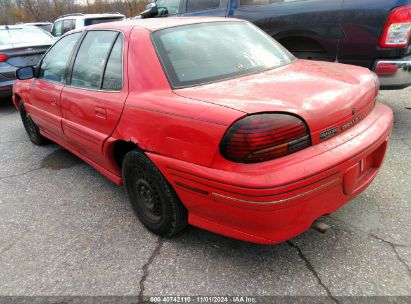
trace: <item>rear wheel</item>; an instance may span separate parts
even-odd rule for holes
[[[122,167],[124,185],[132,206],[137,216],[147,229],[161,236],[172,236],[183,230],[187,225],[187,211],[179,199],[174,190],[165,179],[161,173],[150,160],[141,152],[135,150],[130,152],[125,156]]]
[[[34,122],[28,113],[26,112],[23,101],[20,101],[19,107],[20,109],[20,115],[25,129],[28,136],[31,141],[32,142],[37,145],[42,145],[47,144],[48,140],[40,134],[40,131],[38,127]]]

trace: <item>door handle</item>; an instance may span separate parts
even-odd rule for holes
[[[52,98],[50,102],[52,104],[50,105],[57,106],[57,99],[56,98]]]
[[[104,120],[107,119],[107,114],[106,109],[99,107],[95,107],[95,115],[97,118],[104,119]]]

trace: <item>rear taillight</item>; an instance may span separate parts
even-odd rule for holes
[[[311,138],[306,124],[300,119],[292,115],[276,113],[277,114],[262,114],[252,115],[240,120],[233,124],[224,137],[220,146],[220,152],[222,156],[231,161],[241,163],[254,163],[267,161],[293,153],[303,149],[311,145]]]
[[[0,54],[0,62],[5,62],[7,60],[8,56],[4,54]]]
[[[408,45],[411,34],[411,5],[406,5],[393,9],[391,12],[387,22],[384,28],[380,43],[380,46],[384,48],[403,47]]]

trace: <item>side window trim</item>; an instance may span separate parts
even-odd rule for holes
[[[58,84],[63,85],[61,86],[66,86],[68,74],[71,67],[71,62],[73,58],[74,53],[76,53],[78,48],[79,48],[80,41],[82,41],[84,36],[84,33],[82,33],[75,45],[70,55],[70,58],[67,65],[64,76],[64,80],[62,82],[54,81],[49,79],[41,78],[36,78],[42,81]],[[69,33],[71,34],[61,36],[54,44],[53,46],[49,48],[45,54],[42,57],[37,66],[37,70],[40,70],[43,63],[43,60],[53,47],[55,45],[62,39],[68,36],[73,35],[78,33],[80,32],[75,32],[73,33]]]
[[[84,30],[82,36],[77,43],[78,43],[73,51],[67,71],[66,76],[66,86],[77,88],[90,91],[116,92],[119,92],[123,89],[124,85],[124,38],[122,42],[123,44],[122,53],[122,89],[120,90],[106,90],[102,89],[104,78],[105,73],[107,66],[108,61],[115,44],[117,40],[120,35],[124,36],[123,32],[119,30],[112,29],[97,29],[93,30]],[[72,78],[74,65],[79,51],[84,40],[87,34],[94,31],[109,31],[118,33],[113,41],[108,54],[105,61],[104,68],[101,81],[100,80],[100,85],[99,89],[88,88],[78,87],[71,85]]]
[[[109,51],[107,56],[105,60],[104,66],[100,83],[99,90],[103,90],[103,87],[104,80],[107,67],[107,65],[114,47],[116,42],[119,37],[121,33],[119,32],[116,36],[112,43]],[[104,90],[104,91],[108,91],[106,90]],[[122,77],[123,79],[123,74]],[[123,68],[122,69],[123,71]]]
[[[89,31],[83,31],[82,35],[79,39],[76,46],[75,47],[70,58],[69,63],[66,74],[66,78],[65,85],[67,86],[71,86],[72,73],[74,64],[79,50],[88,32]]]

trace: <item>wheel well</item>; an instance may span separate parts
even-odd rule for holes
[[[279,39],[280,43],[298,58],[305,59],[312,59],[321,60],[332,61],[332,59],[328,54],[326,49],[319,43],[309,38],[301,37],[287,37]]]
[[[17,94],[14,95],[15,99],[14,97],[15,102],[14,103],[16,107],[19,111],[21,110],[20,107],[20,101],[22,100],[20,96]]]
[[[115,142],[113,150],[113,156],[116,163],[120,169],[121,171],[123,160],[124,158],[127,153],[133,150],[141,150],[135,143],[126,141],[118,140],[120,141]]]

